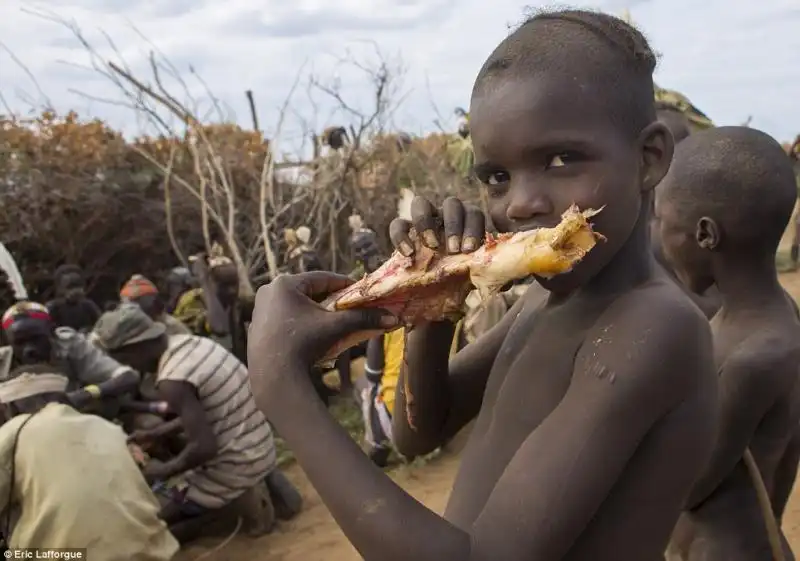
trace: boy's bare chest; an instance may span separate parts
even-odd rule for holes
[[[489,494],[506,467],[523,443],[562,401],[572,380],[575,358],[596,318],[563,314],[527,313],[523,311],[511,329],[497,357],[485,391],[483,403],[469,442],[463,454],[460,473],[456,480],[447,513],[451,520],[458,523],[470,524],[482,507]]]
[[[484,398],[484,411],[491,414],[492,428],[506,432],[518,433],[522,439],[531,433],[562,400],[571,382],[575,358],[592,323],[578,317],[565,314],[551,314],[541,313],[527,321],[519,321],[512,328],[496,359]]]

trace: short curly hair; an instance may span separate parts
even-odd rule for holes
[[[628,126],[634,135],[656,120],[655,112],[653,75],[658,59],[644,35],[629,23],[608,14],[584,10],[542,10],[531,16],[500,44],[485,62],[478,75],[473,91],[473,96],[490,86],[496,78],[510,77],[517,78],[552,70],[572,76],[582,75],[584,82],[594,85],[593,90],[603,98],[616,120]]]

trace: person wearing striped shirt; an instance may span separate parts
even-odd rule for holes
[[[225,506],[263,482],[276,465],[276,453],[271,427],[256,406],[249,386],[246,367],[230,352],[213,340],[193,335],[166,335],[164,326],[148,317],[137,305],[124,304],[117,309],[102,316],[95,329],[97,343],[117,360],[143,372],[155,372],[157,391],[179,418],[170,422],[182,425],[188,443],[178,456],[166,463],[151,459],[144,468],[144,474],[151,483],[165,483],[181,473],[182,486],[169,486],[169,499],[162,507],[162,517],[170,524]]]

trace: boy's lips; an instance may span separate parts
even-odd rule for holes
[[[552,220],[542,221],[533,222],[522,225],[515,226],[512,233],[534,230],[544,228],[552,228],[559,224],[560,219],[557,217]]]

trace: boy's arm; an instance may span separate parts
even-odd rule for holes
[[[302,367],[286,367],[299,371],[288,378],[299,381],[270,410],[270,418],[293,452],[329,510],[363,558],[390,561],[516,561],[520,559],[562,559],[613,488],[642,439],[658,420],[677,406],[697,381],[697,374],[703,367],[713,372],[710,331],[707,323],[687,301],[678,315],[668,308],[661,311],[639,306],[626,317],[616,318],[607,340],[626,342],[590,349],[583,360],[576,361],[573,384],[558,408],[529,436],[506,469],[481,515],[469,531],[457,528],[416,501],[366,458],[360,448],[330,416],[321,401],[309,398],[314,393],[309,381],[301,375]]]
[[[759,424],[767,411],[779,396],[790,390],[797,373],[797,355],[781,351],[786,347],[779,341],[771,341],[759,337],[757,342],[749,344],[726,360],[719,375],[719,387],[720,409],[717,438],[709,464],[695,483],[687,502],[687,508],[695,508],[708,498],[722,481],[728,476],[740,461]]]
[[[215,437],[205,411],[198,398],[195,386],[188,382],[183,381],[163,380],[158,383],[158,390],[163,399],[168,402],[170,410],[175,412],[179,416],[169,427],[162,425],[166,429],[176,429],[181,426],[185,431],[187,437],[185,446],[178,456],[164,464],[160,477],[165,479],[203,465],[215,457],[218,450]]]
[[[96,385],[103,397],[114,397],[130,392],[135,392],[141,379],[139,375],[135,370],[116,361],[93,344],[83,335],[68,328],[57,328],[56,334],[60,344],[67,345],[67,354],[70,365],[75,370],[78,379],[83,386]]]
[[[492,366],[507,334],[523,306],[525,298],[521,298],[498,323],[477,341],[468,345],[450,361],[449,357],[455,326],[450,322],[436,322],[414,330],[408,334],[404,360],[395,396],[395,414],[393,418],[393,441],[398,451],[409,459],[434,451],[478,415]],[[408,416],[413,419],[414,427],[409,426]],[[411,399],[405,394],[408,389]]]

